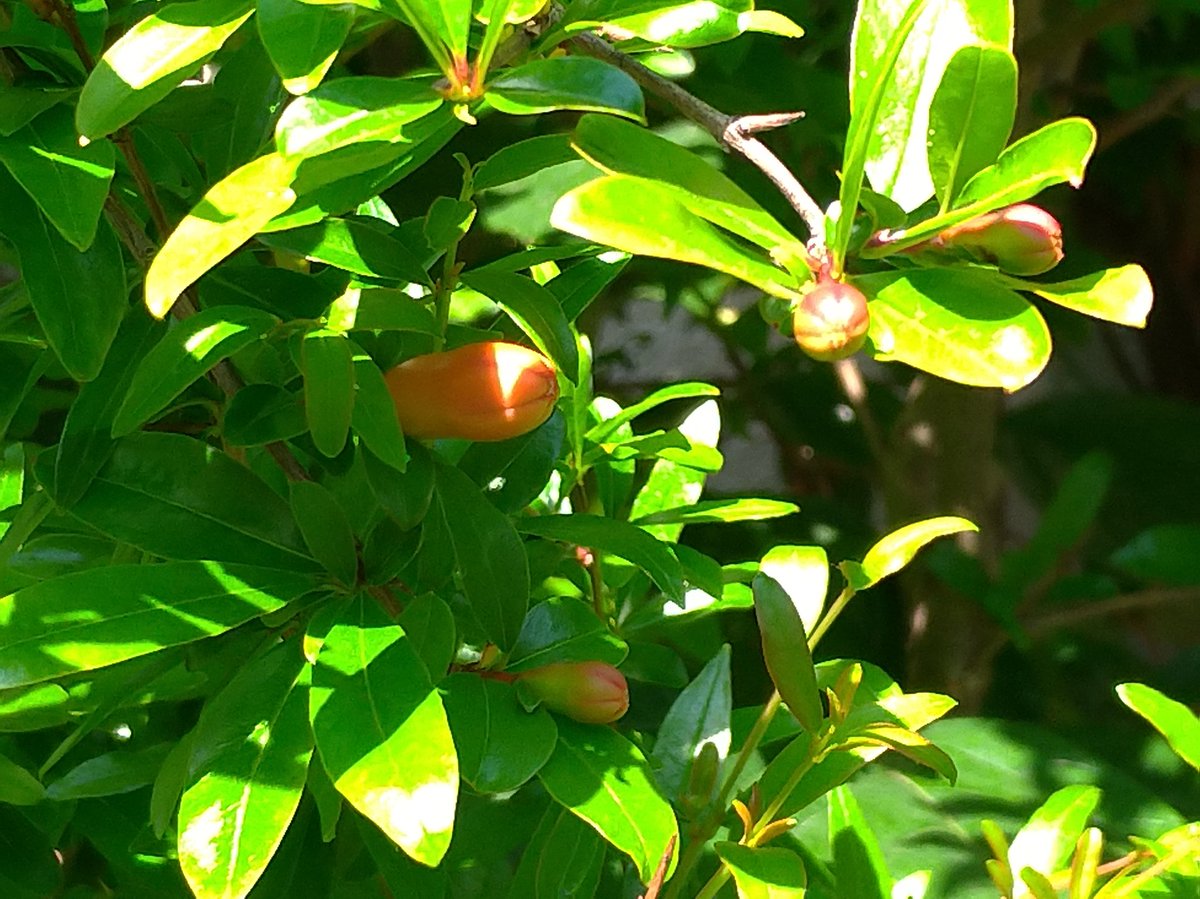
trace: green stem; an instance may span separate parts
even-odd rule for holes
[[[814,649],[833,623],[839,616],[856,592],[851,586],[847,585],[841,592],[814,629],[808,639],[808,643],[810,651]]]
[[[716,871],[696,896],[696,899],[712,899],[717,895],[721,888],[729,878],[731,873],[728,867],[722,862]]]
[[[751,840],[764,827],[774,821],[775,817],[786,800],[799,784],[802,778],[813,768],[815,758],[824,750],[828,737],[811,738],[809,748],[803,763],[795,769],[783,787],[759,817],[750,835]]]
[[[776,689],[762,709],[740,750],[734,764],[722,785],[716,804],[717,809],[724,810],[751,756],[757,749],[782,702],[781,696]]]

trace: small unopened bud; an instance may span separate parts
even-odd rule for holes
[[[929,243],[932,248],[963,251],[977,261],[995,265],[1002,271],[1015,275],[1035,275],[1047,272],[1063,259],[1061,226],[1057,220],[1042,208],[1031,204],[1019,204],[979,216],[942,232]]]
[[[806,354],[819,361],[834,361],[848,357],[861,348],[866,338],[870,322],[866,297],[856,287],[824,276],[816,285],[806,293],[793,310],[792,319],[794,340]]]
[[[625,714],[629,705],[628,686],[625,678],[618,669],[607,663],[596,661],[555,663],[518,674],[517,680],[527,694],[549,709],[584,723],[604,724],[615,721]]]

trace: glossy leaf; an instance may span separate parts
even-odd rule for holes
[[[1143,718],[1162,734],[1177,754],[1194,768],[1200,770],[1200,718],[1185,705],[1144,684],[1126,683],[1116,686],[1117,695],[1124,704]]]
[[[551,280],[547,286],[558,299],[569,321],[574,322],[603,291],[610,284],[621,274],[629,260],[628,255],[610,253],[601,258],[587,259],[572,266]]]
[[[1038,310],[1019,295],[980,272],[950,269],[930,269],[898,273],[881,273],[856,279],[855,283],[870,299],[871,329],[868,336],[876,358],[885,361],[900,361],[957,383],[1016,391],[1035,380],[1049,360],[1052,345],[1049,331]]]
[[[527,614],[511,651],[505,670],[511,674],[559,662],[597,660],[618,666],[625,658],[629,649],[625,643],[611,632],[585,603],[570,597],[552,597],[534,606]]]
[[[165,327],[147,316],[130,314],[125,317],[96,378],[82,386],[67,415],[54,459],[54,483],[51,489],[57,503],[64,508],[70,508],[87,488],[110,454],[112,446],[111,425],[120,406],[124,400],[135,372],[148,352],[157,344],[165,332]]]
[[[699,523],[727,523],[766,520],[787,516],[799,511],[799,507],[788,502],[765,499],[729,499],[704,501],[689,505],[666,509],[640,517],[633,522],[640,525],[649,524],[678,523],[686,524]]]
[[[0,688],[6,689],[107,666],[166,648],[219,634],[281,606],[313,587],[311,578],[293,572],[214,562],[177,562],[138,566],[114,566],[75,573],[27,587],[0,599],[0,615],[7,623],[0,640]]]
[[[550,220],[554,226],[569,233],[632,253],[701,265],[737,277],[775,296],[793,300],[799,295],[790,275],[772,264],[766,256],[738,244],[694,213],[678,200],[672,190],[653,181],[624,175],[611,175],[592,180],[568,192],[555,205]]]
[[[937,538],[963,532],[978,532],[978,527],[967,519],[951,516],[945,516],[918,521],[895,530],[879,540],[868,550],[861,563],[862,580],[855,578],[850,581],[855,590],[865,590],[905,567],[925,545]]]
[[[318,156],[359,142],[406,143],[413,139],[412,123],[437,109],[444,101],[425,83],[400,79],[363,76],[336,79],[291,102],[280,117],[275,130],[275,141],[278,152],[286,157],[303,158]],[[286,0],[311,9],[318,9],[294,0]],[[320,10],[322,17],[329,14],[324,10]]]
[[[628,175],[654,181],[657,188],[667,191],[690,212],[769,250],[794,244],[796,253],[802,252],[800,242],[743,190],[719,170],[692,152],[646,128],[613,117],[588,114],[581,119],[572,137],[572,147],[591,163],[607,173]]]
[[[51,800],[64,802],[74,800],[114,796],[134,791],[150,785],[171,748],[170,744],[161,743],[137,750],[120,749],[94,756],[80,763],[48,785],[46,795]]]
[[[465,474],[455,468],[439,464],[436,469],[435,504],[429,515],[438,515],[447,527],[464,593],[486,634],[502,649],[509,649],[516,640],[528,605],[530,585],[528,563],[522,541],[507,518],[489,503]]]
[[[598,834],[585,822],[563,807],[550,804],[529,841],[510,885],[507,899],[555,899],[566,896],[590,899],[596,892],[606,847]]]
[[[290,439],[304,433],[308,428],[303,406],[298,397],[287,390],[272,384],[251,384],[238,391],[227,404],[223,420],[223,438],[232,446],[257,446]]]
[[[124,262],[117,236],[107,222],[100,222],[95,241],[82,253],[65,241],[45,219],[23,188],[4,171],[0,171],[0,208],[6,209],[0,230],[18,253],[23,282],[30,302],[50,346],[73,378],[84,382],[96,377],[128,306]]]
[[[39,780],[27,770],[14,762],[4,755],[0,755],[0,801],[9,805],[20,806],[36,805],[46,798],[46,790]]]
[[[569,515],[540,516],[518,520],[517,525],[521,532],[614,554],[640,567],[658,586],[665,594],[679,601],[683,599],[683,573],[678,559],[668,545],[656,539],[639,528],[626,522],[590,515],[575,514]]]
[[[409,331],[432,335],[437,333],[436,317],[429,308],[396,289],[377,288],[360,290],[352,318],[348,315],[341,325],[348,330],[382,330]]]
[[[799,614],[788,593],[768,575],[758,574],[753,581],[754,603],[763,649],[763,656],[775,687],[792,713],[809,734],[817,733],[822,724],[824,716],[807,636]]]
[[[355,374],[351,344],[344,334],[327,329],[317,329],[304,336],[301,348],[306,416],[313,441],[319,452],[328,457],[334,457],[340,453],[346,442],[352,418],[355,395]]]
[[[442,69],[447,75],[461,61],[465,61],[473,5],[471,0],[395,0],[395,5],[403,14],[404,19],[413,27]]]
[[[406,243],[380,229],[369,220],[331,218],[317,224],[261,236],[261,241],[272,248],[293,251],[313,261],[325,263],[355,274],[409,283],[431,284],[423,265]]]
[[[1006,145],[1014,122],[1017,99],[1017,64],[1012,54],[1002,46],[975,44],[959,48],[950,60],[929,109],[928,166],[934,189],[945,210],[971,177],[984,168],[994,163]]]
[[[686,382],[667,386],[657,389],[643,399],[613,414],[604,418],[587,432],[587,438],[597,442],[603,442],[612,436],[624,425],[646,412],[672,400],[720,396],[720,391],[714,386],[699,382]]]
[[[44,683],[0,692],[0,733],[13,733],[38,730],[60,726],[71,719],[68,693],[59,684]]]
[[[333,63],[354,22],[354,9],[347,6],[316,6],[296,0],[256,0],[256,22],[261,40],[286,89],[293,94],[306,94],[318,86]]]
[[[663,718],[658,731],[651,757],[655,765],[655,780],[667,797],[678,797],[684,786],[693,763],[706,746],[713,746],[719,768],[729,754],[731,735],[732,694],[729,645],[725,643],[675,700]],[[710,797],[698,797],[704,801]]]
[[[458,761],[442,701],[430,684],[425,669],[400,626],[392,623],[373,600],[361,595],[349,600],[324,638],[315,664],[309,714],[320,758],[339,792],[358,810],[377,825],[414,860],[433,867],[446,853],[454,823],[459,783]]]
[[[360,356],[353,359],[355,393],[351,422],[354,430],[369,450],[380,460],[402,472],[407,468],[408,452],[391,397],[381,372],[369,357]]]
[[[165,316],[183,291],[237,249],[272,219],[287,210],[297,198],[291,186],[295,173],[295,162],[273,153],[257,158],[232,172],[212,187],[169,236],[153,261],[146,275],[145,302],[151,314],[159,318]]]
[[[637,120],[644,120],[644,102],[640,88],[629,75],[603,61],[583,56],[563,56],[533,61],[505,70],[488,84],[485,95],[489,103],[500,112],[515,115],[530,115],[566,109],[604,112]]]
[[[354,535],[345,513],[337,500],[329,490],[313,481],[298,481],[290,484],[290,496],[292,510],[306,545],[314,558],[319,561],[344,584],[354,584],[357,577],[357,555]]]
[[[260,338],[277,324],[276,317],[257,309],[234,306],[219,306],[201,311],[174,326],[155,347],[145,354],[133,376],[127,394],[112,423],[113,437],[123,437],[145,423],[215,365]]]
[[[1080,785],[1062,788],[1051,795],[1031,817],[1028,822],[1014,838],[1008,850],[1009,864],[1016,879],[1026,867],[1048,877],[1065,866],[1075,845],[1100,799],[1100,791],[1097,787]],[[1025,896],[1029,893],[1018,884],[1013,897]]]
[[[480,486],[491,503],[503,512],[516,513],[533,503],[544,489],[561,456],[565,435],[565,422],[562,413],[556,410],[547,421],[530,433],[503,441],[474,442],[459,462],[459,467]]]
[[[1153,303],[1153,288],[1144,269],[1138,265],[1127,265],[1117,268],[1108,269],[1064,282],[1050,284],[1014,279],[1007,280],[1015,288],[1032,292],[1043,298],[1066,308],[1101,320],[1140,328],[1144,327]]]
[[[506,185],[527,178],[553,166],[573,161],[577,158],[571,144],[569,135],[558,133],[537,136],[508,145],[495,152],[476,167],[471,185],[477,193]]]
[[[722,840],[714,845],[715,852],[732,873],[739,899],[803,899],[806,894],[807,878],[802,859],[794,852],[788,849],[772,847],[751,847]]]
[[[41,115],[9,136],[0,137],[0,161],[29,194],[65,240],[81,251],[87,250],[94,239],[115,166],[115,149],[108,140],[100,140],[81,147],[78,142],[70,109],[62,105]]]
[[[441,691],[459,759],[460,775],[479,793],[506,793],[517,789],[535,775],[551,756],[557,739],[557,731],[553,718],[544,708],[527,713],[518,701],[513,685],[467,673],[453,674],[444,682]]]
[[[827,554],[821,546],[777,545],[767,552],[760,562],[760,571],[775,581],[789,597],[806,633],[811,633],[820,619],[825,603],[828,587],[830,569]]]
[[[569,7],[560,25],[566,33],[603,26],[610,28],[614,34],[640,38],[656,46],[676,48],[696,48],[732,39],[747,31],[759,31],[795,38],[803,35],[803,29],[781,14],[770,10],[755,10],[752,3],[735,0],[664,0],[648,3],[594,0],[590,2],[574,3]]]
[[[403,629],[414,650],[423,663],[431,681],[435,686],[442,681],[454,658],[457,645],[455,621],[450,607],[435,594],[427,593],[416,597],[407,602],[397,621]]]
[[[977,214],[1027,199],[1049,186],[1065,182],[1077,187],[1082,181],[1085,167],[1095,148],[1097,136],[1094,126],[1084,118],[1067,118],[1049,124],[1017,141],[1004,151],[994,165],[982,170],[967,183],[955,204],[956,210],[968,207],[975,209]]]
[[[93,139],[104,136],[118,129],[161,100],[212,56],[252,13],[252,0],[195,0],[165,5],[136,24],[109,47],[83,86],[76,113],[77,130],[83,137]]]
[[[476,271],[464,275],[462,279],[465,284],[486,296],[502,307],[543,353],[551,359],[563,377],[574,383],[577,376],[579,362],[575,339],[568,321],[556,297],[551,291],[522,275],[504,272]]]
[[[254,473],[218,450],[197,440],[169,433],[139,433],[118,441],[110,458],[71,511],[80,520],[115,539],[167,559],[236,562],[309,572],[316,569],[294,524],[288,504]]]
[[[878,842],[848,786],[842,784],[829,793],[829,834],[833,857],[833,863],[838,895],[866,899],[890,899],[892,882]]]
[[[294,640],[243,666],[226,687],[206,704],[191,740],[190,777],[179,806],[178,851],[180,867],[195,896],[240,899],[248,894],[274,855],[299,805],[313,749],[313,739],[308,720],[308,672],[297,682],[305,662]]]
[[[670,806],[654,787],[649,766],[640,750],[614,730],[560,719],[558,743],[550,759],[538,773],[539,779],[554,799],[596,829],[606,840],[633,860],[641,883],[651,878],[671,840],[678,836],[678,826]],[[667,869],[667,877],[674,868],[677,855],[673,853]]]

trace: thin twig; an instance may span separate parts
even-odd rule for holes
[[[1060,628],[1126,612],[1136,611],[1177,602],[1195,602],[1200,599],[1200,589],[1193,587],[1176,588],[1154,588],[1071,606],[1058,610],[1043,613],[1022,622],[1031,636],[1041,636]]]
[[[576,49],[607,62],[622,70],[647,91],[663,100],[682,114],[703,127],[724,148],[739,153],[761,170],[774,183],[804,222],[810,234],[812,248],[818,251],[824,247],[824,213],[791,171],[763,144],[753,134],[791,123],[802,117],[804,113],[788,113],[765,115],[731,116],[718,110],[676,84],[664,78],[594,34],[582,33],[572,38],[570,42]]]

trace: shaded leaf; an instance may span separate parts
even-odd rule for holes
[[[500,112],[516,115],[530,115],[565,109],[605,112],[638,120],[644,120],[644,102],[640,88],[629,75],[603,61],[581,56],[563,56],[532,61],[504,71],[487,85],[485,96],[490,104]]]
[[[753,581],[754,603],[763,649],[763,656],[775,687],[792,713],[809,734],[815,734],[822,725],[824,714],[818,690],[815,671],[804,627],[796,608],[786,591],[768,575],[758,574]]]
[[[553,597],[536,605],[527,613],[519,634],[511,650],[505,670],[511,674],[559,662],[597,660],[618,666],[625,658],[629,649],[623,641],[611,633],[605,625],[585,603],[570,597]]]
[[[719,768],[729,753],[732,703],[729,645],[725,643],[674,701],[664,717],[658,731],[651,757],[656,766],[655,779],[667,797],[678,797],[694,761],[706,745],[713,747]]]

